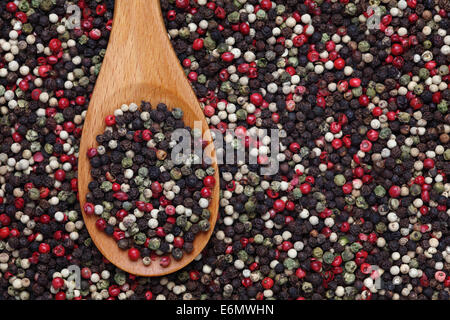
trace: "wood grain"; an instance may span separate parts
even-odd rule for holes
[[[173,50],[164,25],[159,0],[115,0],[113,27],[106,53],[89,106],[84,125],[79,154],[78,185],[80,203],[83,208],[88,190],[88,184],[91,180],[90,171],[90,164],[87,157],[87,149],[97,146],[96,136],[105,130],[104,118],[123,104],[134,102],[139,105],[142,100],[150,101],[154,107],[159,102],[166,103],[169,108],[179,107],[184,111],[184,120],[186,125],[193,127],[195,121],[201,121],[203,131],[207,139],[211,144],[211,136],[202,110]],[[209,231],[196,235],[193,253],[185,254],[180,261],[173,260],[167,268],[160,267],[158,258],[149,266],[144,266],[142,261],[130,261],[126,251],[119,249],[113,238],[98,230],[95,225],[96,217],[86,215],[82,209],[84,221],[92,239],[105,258],[124,271],[141,276],[158,276],[175,272],[190,263],[203,249],[211,236],[218,216],[219,196],[219,173],[215,158],[215,148],[209,148],[214,162],[216,184],[214,188],[210,206],[211,215],[210,219],[211,227]]]

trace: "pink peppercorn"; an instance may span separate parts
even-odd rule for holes
[[[226,62],[230,62],[233,61],[234,57],[234,55],[230,52],[226,52],[221,55],[222,60]]]
[[[61,277],[57,277],[52,280],[52,287],[57,290],[58,290],[64,286],[64,281]]]
[[[400,196],[401,188],[398,186],[394,185],[392,186],[391,186],[389,190],[389,194],[391,197],[396,198]]]
[[[161,257],[160,261],[160,265],[165,268],[169,266],[171,262],[171,258],[168,256],[164,256],[162,257]]]
[[[345,66],[345,60],[341,58],[339,58],[334,61],[334,67],[338,70],[340,70],[344,68]]]
[[[89,215],[93,215],[95,211],[94,209],[94,205],[91,203],[85,203],[84,208],[83,206],[83,211],[84,209],[85,214]]]
[[[188,8],[189,6],[189,0],[176,0],[175,3],[177,8],[184,9]]]
[[[367,140],[363,140],[360,145],[360,147],[361,151],[365,152],[369,152],[372,148],[372,144],[371,142]]]
[[[195,39],[193,43],[192,48],[197,51],[202,49],[204,47],[204,43],[203,39],[199,38],[197,39]]]
[[[435,164],[433,159],[429,158],[427,158],[423,161],[423,165],[426,169],[430,169],[434,168]]]
[[[435,274],[435,278],[438,282],[442,282],[446,279],[446,275],[445,272],[441,271],[437,271]]]
[[[134,248],[130,248],[128,251],[128,255],[129,259],[133,261],[137,261],[140,257],[140,253],[138,249]]]

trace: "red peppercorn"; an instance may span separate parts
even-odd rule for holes
[[[7,238],[10,234],[10,229],[7,227],[2,227],[0,230],[0,239],[2,239],[2,240]]]
[[[212,176],[208,176],[203,179],[203,183],[205,187],[210,188],[214,187],[215,183],[215,178]]]
[[[292,247],[293,249],[293,244],[289,241],[283,241],[283,243],[281,245],[281,250],[285,251],[285,252],[291,249]]]
[[[343,192],[346,194],[350,194],[352,192],[353,188],[352,184],[351,183],[347,183],[343,185],[342,188]]]
[[[268,277],[267,277],[263,279],[261,283],[264,289],[268,289],[267,290],[272,288],[274,284],[274,283],[273,279],[272,279]]]
[[[153,296],[152,292],[150,291],[146,291],[144,295],[147,301],[148,300],[152,300]]]
[[[163,227],[157,227],[156,230],[156,235],[160,237],[164,237],[166,236],[166,232],[164,231]]]
[[[63,245],[58,245],[53,248],[53,254],[58,257],[63,257],[65,254],[65,249]]]
[[[89,37],[94,40],[99,40],[101,38],[102,34],[100,30],[96,28],[92,29],[89,33]]]
[[[85,213],[85,214],[89,215],[93,215],[95,211],[94,208],[94,204],[90,203],[85,203],[85,205],[84,205],[83,209]]]
[[[111,285],[108,289],[108,294],[109,292],[110,297],[116,297],[120,294],[121,290],[120,290],[119,286],[115,285]]]
[[[174,215],[175,213],[175,207],[172,205],[167,205],[165,209],[165,213],[170,216]]]
[[[370,102],[368,96],[364,94],[362,95],[358,98],[358,100],[360,105],[364,107],[368,106],[369,102]]]
[[[128,255],[129,259],[133,261],[137,261],[140,257],[140,251],[138,249],[134,248],[130,248],[128,251]]]
[[[248,23],[242,22],[239,26],[239,31],[244,35],[248,35],[250,32],[250,25],[249,27]]]
[[[320,108],[325,108],[326,104],[326,101],[324,97],[320,96],[319,95],[316,99],[316,102],[317,106],[322,107]]]
[[[375,117],[377,117],[381,116],[383,112],[381,108],[379,107],[375,107],[372,111],[372,115]]]
[[[421,194],[421,199],[425,202],[429,202],[430,200],[430,192],[427,190],[423,190]]]
[[[176,7],[182,9],[187,9],[189,6],[189,0],[176,0],[175,3]]]
[[[115,116],[113,115],[109,115],[105,117],[105,124],[108,126],[112,126],[116,124]]]
[[[102,231],[105,230],[107,224],[105,220],[102,218],[98,218],[100,219],[97,219],[95,224],[97,228],[98,229]]]
[[[98,4],[96,8],[96,13],[97,15],[102,16],[106,13],[107,9],[107,8],[105,4]]]
[[[361,84],[361,79],[357,78],[351,78],[349,82],[350,86],[355,87],[359,87]]]
[[[15,17],[21,22],[24,24],[27,23],[28,19],[28,18],[27,14],[21,11],[19,11],[15,13]]]
[[[64,170],[60,169],[59,169],[55,172],[54,177],[55,179],[59,181],[63,181],[64,180],[66,176],[66,172]]]
[[[307,40],[307,38],[304,34],[300,34],[302,35],[295,36],[292,41],[293,41],[293,45],[296,47],[299,47],[305,44]]]
[[[411,108],[412,106],[414,110],[420,109],[423,105],[422,101],[417,97],[415,97],[411,99],[410,102]]]
[[[339,255],[337,256],[336,256],[333,260],[331,264],[333,265],[331,266],[337,267],[341,265],[343,261],[342,257]]]
[[[85,267],[81,269],[81,277],[85,279],[90,279],[91,275],[92,275],[92,271],[87,267]]]
[[[350,148],[351,147],[351,143],[352,143],[351,139],[349,135],[347,135],[343,137],[342,140],[343,143],[346,148]]]
[[[214,12],[217,18],[220,19],[224,19],[226,16],[226,11],[221,7],[217,7]],[[224,30],[223,29],[223,26],[220,26],[219,24],[219,31],[221,31],[220,29]]]
[[[127,201],[128,199],[128,195],[124,192],[120,191],[115,193],[114,192],[113,197],[116,199],[120,201]]]
[[[56,52],[60,50],[61,48],[61,41],[59,39],[55,38],[51,39],[48,46],[49,46],[49,48],[52,52]]]
[[[162,192],[162,188],[161,184],[157,181],[155,181],[151,184],[151,188],[152,192],[158,194]]]
[[[57,290],[58,290],[63,287],[65,283],[64,284],[64,280],[60,277],[57,277],[52,280],[52,287]]]
[[[48,76],[49,71],[51,70],[51,66],[49,65],[41,65],[38,69],[38,73],[40,77],[44,78]],[[36,88],[35,90],[37,90]]]
[[[295,207],[295,203],[292,201],[288,201],[286,204],[286,210],[290,211],[294,211]],[[287,216],[286,218],[288,218]]]
[[[230,62],[233,61],[234,57],[234,55],[230,52],[226,52],[221,55],[222,60],[226,62]]]
[[[193,43],[192,48],[197,51],[202,49],[204,47],[204,43],[203,39],[199,38],[197,39],[195,39]]]
[[[273,207],[276,212],[280,212],[284,210],[285,208],[285,202],[283,200],[279,199],[278,199],[274,202]]]
[[[178,236],[174,238],[173,243],[174,247],[178,248],[182,248],[184,244],[184,239],[181,237]]]
[[[224,82],[225,81],[227,81],[229,77],[229,74],[227,70],[226,69],[222,69],[219,73],[219,79]]]
[[[425,180],[424,176],[418,176],[414,179],[414,183],[418,184],[422,186],[425,182]]]
[[[121,185],[117,183],[113,183],[112,188],[113,191],[116,192],[120,190],[121,189]]]
[[[289,149],[291,152],[295,153],[299,152],[300,148],[300,144],[296,142],[294,142],[290,144]]]
[[[299,268],[298,268],[295,273],[296,276],[300,279],[304,278],[305,276],[306,278],[306,273],[303,269]]]
[[[55,300],[64,300],[66,299],[66,295],[65,292],[61,291],[55,294]]]
[[[11,219],[8,215],[4,214],[0,214],[0,223],[4,226],[6,226],[10,224],[11,223]]]
[[[340,70],[344,68],[345,66],[345,60],[341,58],[339,58],[334,61],[334,67],[338,70]]]
[[[6,9],[7,11],[13,13],[11,12],[16,12],[18,8],[17,9],[17,5],[14,2],[10,1],[12,2],[8,2],[6,5]]]
[[[320,261],[316,260],[313,261],[312,260],[310,266],[312,270],[316,272],[320,272],[322,268],[322,263]]]
[[[250,102],[256,106],[261,106],[262,102],[263,102],[263,98],[261,94],[259,93],[253,93],[250,97]]]
[[[22,91],[26,92],[29,88],[29,82],[23,79],[23,81],[22,79],[19,83],[19,87]]]
[[[264,9],[262,10],[267,11],[271,9],[272,7],[272,1],[270,0],[261,0],[260,5],[261,9]]]
[[[280,119],[280,115],[277,113],[273,113],[271,117],[273,122],[275,123],[279,123]]]
[[[338,149],[340,149],[343,145],[342,140],[337,138],[335,138],[331,143],[333,148],[337,150]]]
[[[76,104],[79,105],[84,105],[86,101],[86,98],[83,96],[77,96],[75,100]]]
[[[212,194],[211,190],[209,188],[205,187],[201,189],[201,196],[204,198],[210,198]]]
[[[370,141],[376,141],[378,139],[379,133],[379,132],[373,129],[372,129],[367,132],[367,136]]]
[[[42,243],[40,244],[38,249],[39,253],[44,254],[50,252],[50,245],[49,245],[46,243]]]
[[[348,232],[350,228],[350,224],[347,222],[343,222],[340,228],[341,232]]]
[[[300,190],[302,194],[308,194],[310,193],[312,188],[311,187],[308,183],[304,183],[300,185]]]
[[[171,262],[171,258],[168,256],[164,256],[162,257],[161,257],[160,261],[160,265],[165,268],[169,266]]]
[[[59,109],[63,109],[62,110],[68,107],[69,107],[69,100],[66,98],[61,98],[60,100],[59,98],[58,105]]]
[[[392,186],[391,186],[389,190],[389,194],[391,197],[396,198],[400,196],[401,188],[398,186],[394,185]]]
[[[372,144],[371,142],[367,140],[363,140],[360,145],[360,147],[361,151],[365,152],[369,152],[372,148]]]
[[[390,111],[386,113],[386,115],[389,121],[394,121],[396,118],[396,113],[392,111]]]
[[[12,135],[12,137],[15,143],[16,142],[20,142],[24,139],[23,138],[18,132],[14,132]]]
[[[403,54],[404,49],[403,49],[402,45],[398,44],[399,43],[394,43],[391,48],[391,53],[396,56]]]
[[[241,284],[246,288],[250,287],[252,284],[252,282],[250,278],[244,278],[243,280],[242,278]]]
[[[198,78],[198,74],[194,71],[190,71],[192,72],[189,72],[188,77],[190,81],[195,82],[196,82]]]
[[[341,130],[341,124],[337,122],[332,122],[330,126],[330,131],[335,134],[339,133]]]
[[[434,168],[435,164],[434,160],[430,158],[426,158],[423,162],[423,166],[427,169],[431,169]]]
[[[200,279],[200,273],[198,271],[194,270],[193,270],[189,272],[189,278],[194,281],[196,281]]]
[[[409,7],[414,9],[415,7],[416,9],[417,4],[417,0],[408,0],[406,1],[408,6]]]
[[[307,55],[308,60],[312,62],[315,62],[319,60],[319,54],[318,52],[314,50],[315,51],[310,51]]]
[[[122,231],[114,231],[113,234],[113,239],[116,241],[118,241],[125,238],[125,233]]]

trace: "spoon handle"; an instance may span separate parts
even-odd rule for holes
[[[166,31],[159,0],[116,0],[114,15],[113,27],[108,48],[103,64],[102,69],[115,71],[114,79],[122,79],[123,84],[139,84],[144,83],[153,87],[157,90],[162,87],[168,88],[173,87],[189,94],[188,99],[196,99],[174,52]],[[109,77],[108,73],[102,76]]]

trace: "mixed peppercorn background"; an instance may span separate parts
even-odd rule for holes
[[[445,0],[360,1],[294,0],[161,0],[168,35],[212,127],[224,131],[232,128],[238,137],[228,137],[235,148],[248,148],[256,143],[242,136],[263,129],[280,130],[280,172],[271,176],[261,175],[259,169],[267,160],[269,139],[263,139],[257,150],[259,165],[221,165],[220,217],[208,246],[192,264],[174,274],[159,278],[140,278],[120,271],[102,257],[84,227],[77,196],[77,155],[84,117],[107,45],[112,23],[113,1],[74,1],[81,10],[81,27],[72,29],[66,26],[68,1],[56,0],[0,1],[0,299],[397,299],[449,299],[450,278],[449,204],[450,117],[448,113],[450,49],[449,21],[450,3]],[[71,264],[81,267],[81,288],[68,278]],[[369,30],[377,11],[381,21]],[[382,286],[375,279],[376,273],[381,274]],[[367,10],[370,4],[379,9]]]

